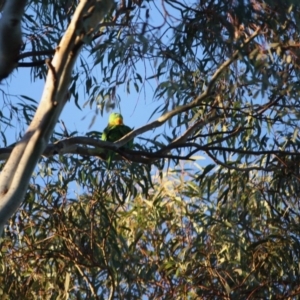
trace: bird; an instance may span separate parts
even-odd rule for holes
[[[114,142],[122,138],[123,136],[132,131],[132,129],[123,123],[123,116],[120,114],[115,112],[110,114],[107,127],[104,130],[102,134],[102,140],[105,141]],[[109,150],[107,154],[107,168],[110,169],[111,163],[114,157],[114,152],[110,150]],[[133,139],[126,144],[121,148],[133,149]]]

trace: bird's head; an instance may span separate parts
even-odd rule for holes
[[[121,114],[117,113],[112,113],[109,117],[109,125],[113,126],[118,125],[123,125],[123,118]]]

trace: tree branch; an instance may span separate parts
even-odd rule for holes
[[[47,145],[48,141],[60,114],[66,102],[67,98],[68,89],[74,64],[82,46],[82,42],[89,31],[97,26],[111,8],[114,3],[109,0],[81,0],[78,5],[71,22],[59,45],[51,62],[51,68],[48,73],[45,87],[40,104],[32,121],[27,131],[21,141],[16,144],[0,176],[0,234],[4,225],[8,219],[15,211],[22,201],[26,192],[30,178],[36,164]],[[83,19],[88,10],[94,7],[96,8],[88,18]]]
[[[116,142],[118,149],[124,145],[135,137],[143,133],[155,128],[159,127],[165,123],[165,122],[178,114],[189,110],[200,105],[203,101],[213,95],[213,88],[216,82],[225,69],[237,59],[239,54],[241,50],[255,38],[261,30],[259,26],[254,33],[248,38],[244,42],[240,47],[240,49],[235,51],[231,58],[227,60],[216,70],[214,74],[211,78],[206,90],[192,101],[186,105],[178,106],[171,111],[166,113],[161,116],[156,120],[141,127],[137,129],[132,131],[126,135]]]
[[[300,157],[300,153],[287,151],[273,150],[260,150],[260,151],[236,149],[237,148],[221,147],[213,146],[213,143],[203,146],[196,143],[186,142],[179,143],[180,140],[183,141],[190,135],[192,131],[215,119],[217,117],[212,117],[204,121],[197,122],[191,127],[191,131],[187,130],[179,139],[176,139],[168,145],[155,152],[139,151],[117,148],[117,144],[83,136],[67,138],[59,141],[53,144],[49,144],[45,149],[42,155],[48,157],[56,155],[73,154],[78,154],[84,156],[94,156],[104,160],[106,159],[106,153],[105,149],[113,150],[121,156],[131,161],[145,163],[149,164],[158,159],[166,158],[173,159],[189,160],[194,153],[198,151],[221,151],[241,154],[258,156],[261,155],[273,155],[277,156],[290,155]],[[183,156],[174,155],[166,153],[174,149],[186,148],[186,146],[197,149],[187,155]],[[0,148],[0,160],[4,160],[8,158],[13,149],[11,146],[6,148]],[[234,135],[242,129],[237,127],[230,135]],[[227,137],[221,140],[227,140]]]
[[[9,76],[9,75],[17,65],[18,57],[22,44],[21,20],[24,13],[25,6],[27,2],[26,0],[6,0],[3,7],[2,16],[0,20],[0,81]]]

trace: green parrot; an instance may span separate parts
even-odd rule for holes
[[[132,131],[133,130],[129,127],[123,124],[123,118],[121,114],[117,113],[111,113],[109,117],[108,125],[107,126],[104,130],[102,134],[102,140],[105,141],[114,142],[118,140],[128,133]],[[107,156],[108,169],[109,169],[114,156],[114,152],[110,150],[109,149]],[[133,140],[132,140],[127,143],[127,144],[122,147],[126,148],[131,149],[133,148]]]

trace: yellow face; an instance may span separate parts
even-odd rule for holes
[[[122,125],[123,123],[123,122],[122,118],[117,118],[116,120],[115,118],[114,125]]]
[[[116,113],[112,113],[109,118],[109,125],[113,126],[118,125],[123,125],[123,118],[121,114]]]

